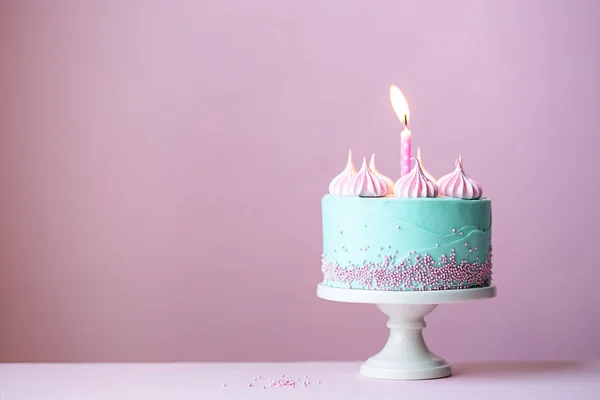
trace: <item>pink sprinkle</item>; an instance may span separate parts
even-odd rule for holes
[[[227,387],[227,384],[225,383],[222,384],[223,387]]]
[[[318,380],[318,384],[321,384],[321,380]]]
[[[252,383],[248,383],[248,387],[252,387],[253,386]]]
[[[253,381],[257,381],[257,378],[253,378]]]
[[[267,388],[266,384],[264,387],[263,385],[263,389],[267,389]]]
[[[308,378],[306,374],[304,377],[304,378]]]

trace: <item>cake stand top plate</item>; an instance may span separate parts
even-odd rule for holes
[[[492,298],[496,296],[496,286],[485,287],[481,288],[448,290],[430,291],[378,291],[351,289],[336,288],[319,284],[317,288],[317,296],[326,300],[340,302],[356,303],[379,304],[434,304],[453,303],[481,299]]]

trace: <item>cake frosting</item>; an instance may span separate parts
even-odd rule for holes
[[[492,273],[491,216],[491,201],[483,199],[469,201],[451,197],[425,198],[363,198],[355,196],[340,197],[325,195],[322,200],[323,245],[322,263],[323,284],[327,286],[358,290],[400,291],[449,290],[490,286]]]
[[[352,157],[352,152],[353,151],[349,150],[347,164],[343,171],[339,174],[330,182],[329,187],[329,193],[335,195],[341,196],[342,195],[347,195],[348,183],[356,174],[357,172],[354,165]]]
[[[394,181],[390,178],[380,173],[377,168],[375,162],[375,153],[373,153],[370,160],[369,166],[372,172],[381,179],[386,182],[388,189],[388,194],[392,194],[394,191]]]
[[[434,198],[438,196],[438,187],[430,180],[426,177],[421,168],[420,161],[416,158],[412,158],[415,160],[415,164],[410,173],[402,177],[395,183],[394,190],[396,197],[405,198],[416,198],[425,197]]]
[[[387,183],[376,175],[370,168],[365,157],[364,156],[361,168],[347,183],[347,194],[352,196],[365,197],[382,197],[386,196],[388,189]]]
[[[438,179],[438,184],[439,194],[450,197],[465,199],[479,199],[482,195],[482,188],[480,184],[466,175],[463,169],[461,156],[455,162],[455,170],[452,172]]]

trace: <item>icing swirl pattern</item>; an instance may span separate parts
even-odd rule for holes
[[[372,172],[386,183],[388,188],[387,192],[390,194],[394,192],[394,181],[390,178],[382,174],[377,170],[375,162],[375,153],[373,153],[370,160],[369,166]]]
[[[414,158],[415,164],[410,173],[400,178],[396,183],[394,187],[394,192],[396,197],[405,198],[418,198],[427,197],[434,198],[438,196],[438,188],[435,183],[428,179],[422,171],[420,163],[418,159]]]
[[[339,174],[330,182],[329,189],[329,193],[333,195],[341,196],[345,195],[349,195],[348,190],[348,182],[355,176],[357,172],[354,165],[352,158],[352,153],[349,149],[348,160],[346,166],[343,171]]]
[[[426,168],[423,163],[421,153],[421,149],[419,146],[417,149],[417,158],[420,164],[421,168],[421,169],[426,177],[435,184],[437,184],[437,180],[436,179]]]
[[[364,156],[362,165],[357,174],[350,179],[347,186],[349,195],[363,197],[382,197],[386,196],[388,189],[386,182],[377,176],[369,167],[366,158]]]
[[[463,169],[461,157],[455,163],[455,170],[448,174],[438,179],[439,194],[450,197],[466,199],[479,199],[482,195],[482,188],[480,184],[466,175]]]

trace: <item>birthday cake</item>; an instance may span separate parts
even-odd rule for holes
[[[323,285],[338,288],[385,291],[419,291],[465,289],[490,286],[492,274],[492,256],[491,233],[492,224],[491,201],[482,197],[482,187],[464,172],[462,158],[456,159],[454,171],[436,180],[421,165],[420,157],[410,158],[410,143],[402,143],[402,176],[395,182],[377,171],[374,155],[368,164],[364,157],[360,169],[356,171],[350,151],[345,169],[330,182],[329,191],[322,199],[323,252],[322,259]],[[406,126],[408,121],[405,113],[403,120]]]

